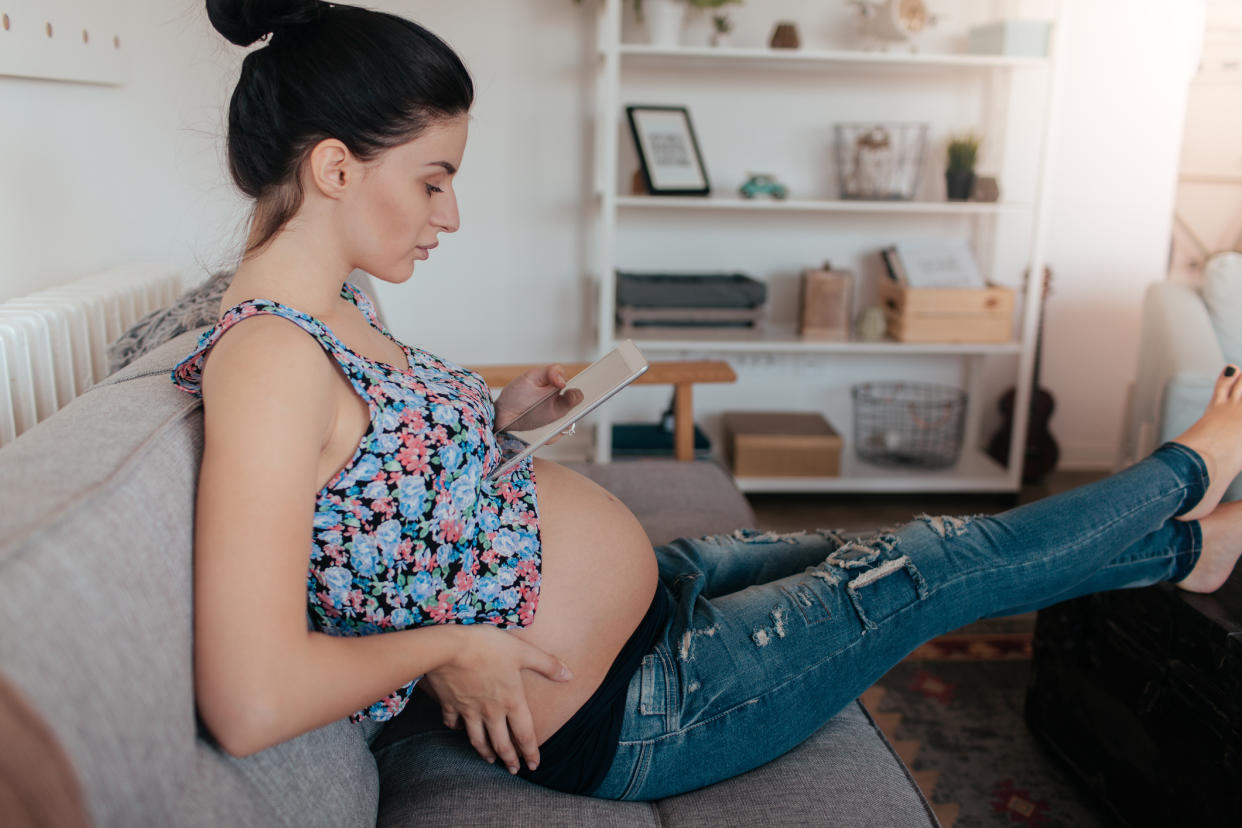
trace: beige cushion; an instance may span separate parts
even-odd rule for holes
[[[1242,254],[1233,251],[1216,254],[1209,259],[1205,266],[1202,292],[1203,298],[1226,361],[1235,364],[1242,364]]]

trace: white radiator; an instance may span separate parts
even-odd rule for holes
[[[128,265],[0,303],[0,446],[8,443],[108,375],[108,347],[145,314],[172,303],[184,289],[176,269],[166,265]]]

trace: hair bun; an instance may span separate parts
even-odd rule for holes
[[[315,21],[322,17],[328,6],[320,0],[206,0],[208,16],[213,26],[229,41],[240,46],[247,46],[259,40],[268,34]]]

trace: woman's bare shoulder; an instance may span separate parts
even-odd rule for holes
[[[310,428],[325,434],[336,416],[333,406],[336,369],[330,356],[314,337],[289,320],[273,315],[257,315],[235,323],[213,346],[203,367],[202,389],[209,427],[213,422],[230,430],[260,427],[265,433],[281,428],[283,423],[300,431]]]

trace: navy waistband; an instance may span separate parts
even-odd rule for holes
[[[651,605],[635,630],[621,649],[600,686],[580,709],[560,728],[540,746],[540,762],[534,773],[522,767],[518,775],[539,785],[567,793],[592,794],[603,781],[616,754],[630,680],[641,666],[643,657],[651,651],[667,624],[671,609],[671,602],[664,584],[658,583]]]

